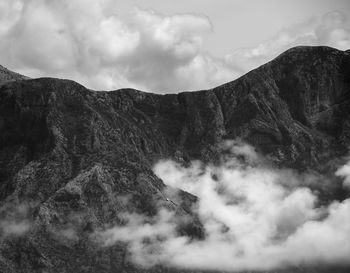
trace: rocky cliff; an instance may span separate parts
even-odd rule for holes
[[[147,93],[131,89],[103,92],[90,91],[74,81],[49,78],[29,79],[15,77],[17,81],[3,81],[0,85],[0,217],[3,221],[0,237],[0,272],[174,272],[172,268],[158,267],[145,270],[132,264],[127,258],[126,248],[123,244],[100,248],[89,239],[94,230],[120,222],[119,214],[124,211],[154,215],[160,205],[193,219],[189,224],[179,227],[179,231],[197,238],[203,236],[200,223],[188,208],[196,201],[196,197],[185,192],[181,193],[182,201],[176,204],[170,201],[163,183],[152,171],[152,166],[158,159],[169,158],[185,163],[192,159],[199,159],[205,162],[215,162],[219,155],[218,145],[222,140],[239,138],[251,144],[278,166],[285,166],[300,170],[308,169],[327,175],[333,173],[336,163],[347,154],[350,141],[350,53],[326,47],[297,47],[289,50],[270,62],[250,72],[236,80],[210,90],[163,95]],[[343,198],[348,194],[336,183],[333,188],[323,193],[324,198]],[[23,234],[21,228],[28,231]]]

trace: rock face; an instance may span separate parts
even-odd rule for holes
[[[0,65],[0,85],[3,82],[18,80],[28,79],[28,77],[22,75],[11,71],[4,67]]]
[[[122,244],[99,249],[88,238],[92,231],[119,222],[119,212],[129,211],[151,215],[155,214],[160,203],[170,209],[193,218],[191,226],[184,226],[182,231],[193,236],[201,236],[201,226],[188,209],[197,198],[183,191],[181,204],[170,203],[162,182],[152,171],[152,165],[161,158],[172,158],[186,163],[189,159],[199,159],[206,162],[218,160],[218,145],[222,140],[240,138],[253,145],[278,165],[326,173],[333,171],[334,162],[346,154],[350,141],[350,53],[326,47],[297,47],[289,50],[270,62],[231,82],[210,90],[163,95],[159,95],[128,89],[106,92],[91,91],[72,81],[49,78],[3,82],[0,86],[0,218],[19,217],[25,214],[32,227],[24,236],[17,236],[20,231],[2,229],[0,236],[0,272],[180,272],[167,268],[140,269],[126,258],[126,248]],[[0,80],[6,79],[22,79],[1,69]],[[339,199],[345,194],[335,184],[334,193]],[[26,223],[17,220],[25,229]],[[74,233],[69,227],[74,222]]]

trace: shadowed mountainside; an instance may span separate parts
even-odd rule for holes
[[[120,222],[118,214],[125,211],[154,215],[160,205],[181,214],[193,217],[191,223],[179,228],[179,232],[198,238],[203,236],[200,222],[189,210],[197,198],[183,191],[181,203],[170,202],[162,181],[152,173],[152,165],[161,158],[172,158],[184,163],[192,159],[199,159],[205,162],[215,162],[219,156],[218,144],[225,139],[242,139],[255,147],[277,165],[302,170],[308,169],[328,175],[333,173],[337,164],[347,153],[350,142],[350,53],[326,47],[296,47],[285,52],[272,61],[250,72],[234,81],[209,90],[162,95],[147,93],[131,89],[103,92],[91,91],[72,81],[49,78],[25,79],[0,67],[0,187],[0,218],[19,217],[23,214],[31,224],[30,230],[23,235],[0,233],[0,272],[123,272],[175,272],[165,267],[146,270],[130,264],[124,244],[101,248],[90,241],[89,236],[94,231]],[[324,198],[344,198],[347,193],[342,190],[339,183],[335,183],[333,188],[322,193]],[[73,222],[79,235],[73,239],[60,234]],[[310,272],[303,269],[293,269],[299,272]],[[18,212],[18,205],[26,207]]]

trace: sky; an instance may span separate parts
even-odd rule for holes
[[[113,90],[126,87],[159,93],[170,93],[211,88],[235,79],[249,71],[267,62],[291,47],[299,45],[323,45],[345,50],[350,48],[350,0],[179,0],[175,1],[161,0],[0,0],[0,64],[10,69],[33,78],[46,76],[72,79],[91,89],[100,90]]]

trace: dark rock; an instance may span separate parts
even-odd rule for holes
[[[4,67],[0,65],[0,85],[5,82],[13,81],[18,80],[29,79],[29,78],[18,73],[11,71]]]
[[[124,244],[102,249],[96,247],[87,238],[93,230],[121,222],[119,214],[126,211],[154,216],[160,205],[192,218],[193,222],[179,228],[180,233],[199,239],[205,236],[199,222],[189,209],[197,198],[185,192],[180,193],[181,203],[168,202],[163,183],[152,171],[152,165],[160,158],[172,158],[184,163],[192,159],[199,159],[205,162],[215,162],[219,156],[218,144],[225,139],[241,138],[253,145],[278,165],[327,173],[335,171],[332,163],[346,154],[350,139],[350,54],[327,47],[298,47],[290,49],[271,62],[252,71],[237,80],[209,90],[166,95],[151,94],[129,89],[107,92],[91,91],[72,81],[49,78],[19,80],[16,75],[1,79],[18,79],[0,84],[0,205],[31,203],[30,216],[36,227],[22,240],[5,238],[0,244],[0,272],[124,272],[175,272],[171,269],[160,267],[146,270],[135,267],[127,258],[127,252]],[[54,230],[68,228],[73,223],[77,235],[73,240],[58,240]],[[338,198],[343,197],[338,183],[334,188]]]

